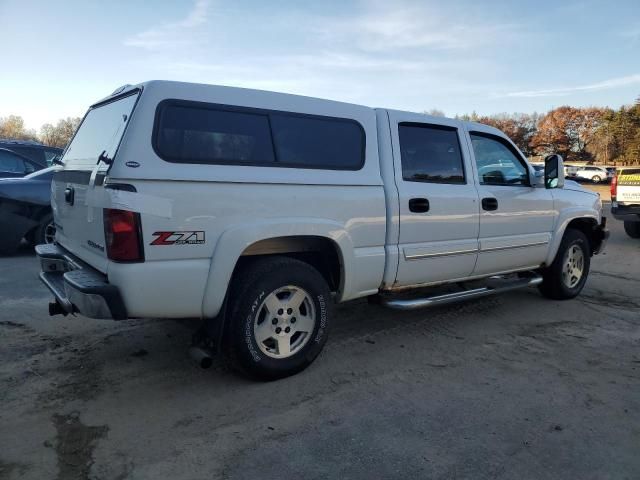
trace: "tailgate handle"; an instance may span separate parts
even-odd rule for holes
[[[67,187],[64,192],[65,202],[69,204],[69,205],[73,205],[74,203],[75,192],[73,187]]]

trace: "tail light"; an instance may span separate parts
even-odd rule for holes
[[[144,260],[140,217],[139,213],[116,209],[104,209],[104,225],[107,255],[109,259],[122,262],[139,262]]]
[[[611,201],[615,201],[616,200],[617,192],[617,183],[618,179],[617,177],[617,173],[615,173],[611,180],[610,189]]]

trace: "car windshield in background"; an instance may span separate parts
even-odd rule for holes
[[[81,169],[89,169],[95,166],[103,151],[108,158],[113,158],[118,147],[126,126],[140,92],[136,91],[131,94],[89,110],[62,159],[66,168]]]

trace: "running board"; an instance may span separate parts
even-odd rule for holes
[[[409,299],[399,299],[382,296],[380,299],[380,304],[393,309],[402,310],[412,310],[452,303],[470,299],[477,298],[531,286],[539,285],[543,279],[539,276],[532,277],[521,279],[511,282],[507,282],[503,285],[497,286],[488,286],[466,290],[458,292],[444,294],[428,297]],[[496,279],[494,276],[490,279]]]

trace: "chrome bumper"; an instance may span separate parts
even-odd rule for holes
[[[42,245],[36,246],[36,253],[40,261],[42,270],[39,276],[42,282],[47,286],[54,296],[60,308],[50,309],[52,315],[56,313],[71,314],[79,313],[89,318],[122,320],[128,317],[119,291],[117,287],[108,283],[107,276],[92,268],[73,256],[69,252],[57,245]]]

